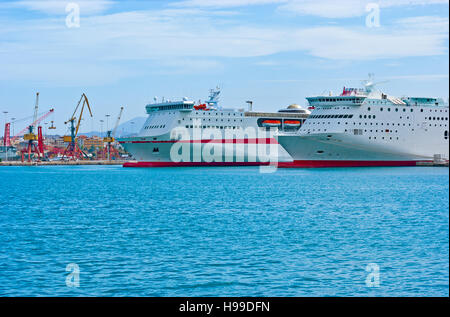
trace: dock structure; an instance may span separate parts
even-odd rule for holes
[[[434,166],[449,167],[449,161],[434,161],[430,162],[417,162],[417,166]]]
[[[96,160],[79,160],[77,161],[48,161],[32,162],[10,161],[6,161],[0,162],[0,167],[3,166],[65,166],[88,165],[123,165],[126,161],[116,160],[118,161]]]
[[[89,165],[122,165],[126,167],[135,167],[140,164],[136,161],[118,160],[110,160],[112,161],[104,160],[82,160],[74,161],[71,160],[67,161],[39,161],[41,162],[34,161],[30,162],[24,161],[0,161],[0,167],[3,166],[66,166]],[[428,167],[432,166],[437,167],[449,167],[449,161],[425,161],[423,162],[417,162],[415,166],[421,166]],[[288,166],[278,166],[281,167],[290,167]],[[155,165],[151,167],[156,167]],[[170,164],[169,162],[166,163]]]

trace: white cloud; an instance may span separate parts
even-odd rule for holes
[[[173,6],[186,7],[197,7],[216,8],[239,7],[254,5],[258,5],[275,4],[284,3],[290,0],[186,0],[184,1],[180,1],[172,4]]]
[[[176,10],[127,12],[100,16],[85,17],[81,21],[81,28],[69,30],[61,19],[45,19],[0,23],[0,33],[3,39],[0,43],[0,80],[36,78],[40,76],[59,82],[83,81],[83,77],[92,78],[91,82],[105,80],[109,81],[153,71],[158,67],[142,67],[150,64],[157,65],[161,69],[167,68],[168,72],[177,72],[214,69],[219,70],[223,67],[220,58],[232,58],[265,56],[286,52],[303,52],[311,56],[339,61],[362,60],[416,56],[428,56],[448,54],[448,18],[426,17],[407,18],[397,21],[395,27],[375,29],[331,26],[327,27],[286,27],[263,24],[244,25],[241,21],[224,20],[209,13],[190,8]]]
[[[448,30],[449,26],[449,22],[448,18],[444,18],[437,16],[420,16],[418,17],[413,17],[403,18],[396,21],[397,26],[405,28],[414,29],[420,32],[422,31],[426,32],[432,30],[430,31],[437,30],[441,29],[445,34],[445,30]]]
[[[309,43],[305,48],[311,55],[324,58],[343,60],[363,60],[385,58],[397,58],[415,56],[429,56],[445,54],[448,51],[445,42],[448,38],[448,34],[434,30],[430,30],[427,32],[418,33],[411,29],[400,29],[393,32],[386,31],[375,33],[368,33],[363,30],[355,31],[357,30],[338,27],[323,27],[298,31],[298,38]]]
[[[68,63],[61,59],[53,61],[43,61],[39,63],[28,61],[0,64],[1,71],[0,74],[0,81],[20,81],[24,80],[41,85],[47,84],[52,86],[67,87],[80,85],[85,86],[93,86],[111,84],[125,78],[129,78],[138,75],[142,75],[142,71],[136,70],[132,70],[126,67],[112,64],[104,64],[94,63],[89,61]]]
[[[72,3],[78,4],[80,8],[80,15],[88,15],[97,14],[105,11],[111,7],[115,3],[110,0],[41,0],[20,0],[12,2],[6,2],[0,5],[0,8],[22,8],[27,10],[40,12],[51,15],[65,15],[67,11],[65,11],[67,4]]]
[[[312,0],[292,0],[279,7],[279,11],[287,12],[292,14],[309,15],[331,18],[344,18],[363,15],[365,12],[365,5],[364,0],[339,0],[341,1],[331,0],[320,1]]]
[[[410,75],[394,76],[386,77],[386,79],[391,80],[396,80],[400,79],[404,80],[419,81],[421,82],[426,81],[433,81],[449,79],[449,75],[447,74],[421,74],[417,75]]]
[[[366,5],[369,3],[375,3],[379,4],[380,8],[385,8],[403,6],[411,6],[441,4],[448,4],[448,0],[184,0],[172,4],[173,6],[186,7],[211,8],[220,8],[239,7],[259,5],[277,4],[279,12],[285,12],[293,14],[318,16],[328,18],[345,18],[361,16],[366,14]]]
[[[290,0],[279,6],[278,10],[282,12],[287,12],[293,14],[318,16],[328,18],[345,18],[362,16],[367,14],[366,9],[367,4],[371,3],[375,3],[379,5],[380,9],[392,7],[407,6],[411,6],[441,4],[448,4],[448,0],[338,0],[340,1],[332,0]]]

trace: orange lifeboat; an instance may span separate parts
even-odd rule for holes
[[[262,126],[265,127],[279,127],[281,125],[281,121],[279,120],[265,120],[262,122]]]
[[[301,123],[300,121],[296,120],[285,120],[284,122],[284,126],[287,127],[296,128],[300,127]]]
[[[210,109],[207,109],[207,105],[205,104],[201,104],[197,106],[194,106],[194,109],[197,110],[202,110],[206,111]]]

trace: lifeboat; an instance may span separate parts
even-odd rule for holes
[[[195,108],[193,109],[198,110],[202,110],[206,111],[210,109],[207,109],[207,105],[205,104],[201,104],[193,107]]]
[[[279,127],[281,125],[281,121],[279,120],[265,120],[262,122],[262,126],[265,127]]]
[[[296,128],[300,127],[301,123],[299,120],[285,120],[284,122],[284,126],[287,127],[292,128]]]

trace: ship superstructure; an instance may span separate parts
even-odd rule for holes
[[[316,96],[307,98],[312,112],[304,124],[295,134],[278,136],[278,141],[292,157],[295,163],[290,166],[305,167],[366,166],[411,166],[434,161],[448,161],[449,155],[448,130],[449,121],[449,108],[442,99],[427,97],[394,97],[375,89],[375,83],[371,79],[364,82],[364,88],[344,88],[341,94],[337,96],[328,95]]]
[[[165,100],[161,102],[155,102],[146,106],[148,117],[144,125],[136,137],[119,139],[119,143],[139,162],[126,164],[125,166],[179,166],[228,165],[259,165],[274,161],[291,162],[292,158],[277,142],[274,136],[278,134],[292,134],[298,131],[311,111],[296,105],[291,105],[283,112],[261,112],[245,111],[241,109],[223,108],[218,105],[220,91],[218,88],[210,91],[210,96],[206,102],[197,104],[188,98],[178,101]]]

